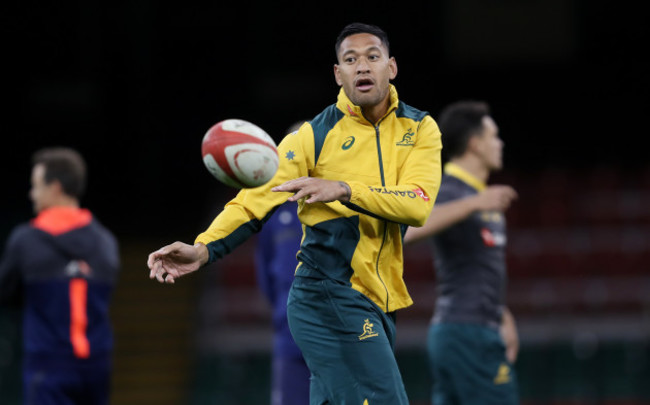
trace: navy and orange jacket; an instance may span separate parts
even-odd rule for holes
[[[109,360],[113,346],[112,330],[109,315],[109,304],[120,266],[118,243],[112,233],[96,220],[89,210],[69,207],[53,207],[43,211],[29,223],[17,226],[10,235],[0,265],[0,302],[12,301],[22,291],[23,315],[23,346],[26,362],[53,362],[73,365],[79,358],[87,361],[100,360]]]
[[[299,200],[298,214],[303,226],[303,237],[298,257],[299,263],[295,276],[333,279],[347,284],[365,295],[388,313],[411,305],[412,301],[403,279],[403,236],[407,226],[422,226],[430,214],[439,189],[441,176],[441,135],[436,123],[429,114],[409,106],[399,100],[396,89],[390,85],[390,106],[385,116],[375,125],[364,118],[361,107],[353,104],[341,88],[337,101],[294,133],[286,136],[278,147],[280,162],[278,173],[266,184],[256,188],[242,190],[195,241],[207,245],[212,262],[231,251],[257,230],[287,198],[289,193],[270,192],[271,188],[292,179],[307,176],[346,182],[352,191],[349,203],[335,202],[306,204]]]

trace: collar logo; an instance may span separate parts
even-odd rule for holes
[[[347,150],[351,148],[353,145],[355,141],[355,140],[354,136],[351,136],[347,137],[341,147],[343,150]]]
[[[402,139],[401,141],[396,143],[397,146],[414,146],[414,140],[412,139],[415,134],[412,132],[411,128],[408,128],[406,134],[404,134]]]
[[[364,340],[368,338],[378,336],[378,333],[373,330],[374,323],[370,323],[369,319],[365,319],[365,322],[363,326],[363,331],[362,335],[358,336],[359,340]]]
[[[357,117],[358,117],[358,113],[357,115],[352,108],[351,108],[349,104],[347,105],[347,109],[350,115]]]

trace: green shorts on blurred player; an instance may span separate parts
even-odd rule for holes
[[[451,405],[455,404],[472,405],[515,405],[519,403],[516,375],[505,355],[505,347],[498,330],[478,325],[458,323],[431,324],[427,341],[430,367],[434,382],[431,402],[436,405]]]

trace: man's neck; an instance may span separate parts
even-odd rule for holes
[[[48,208],[60,207],[69,208],[78,208],[80,207],[79,202],[79,200],[74,198],[65,196],[66,197],[60,197],[58,198],[50,204],[48,204]]]
[[[478,179],[485,183],[488,181],[490,174],[490,170],[483,164],[477,159],[470,155],[467,155],[452,159],[450,161],[459,166],[469,173],[476,177]]]
[[[368,121],[375,125],[384,117],[390,105],[390,95],[384,99],[385,100],[378,104],[373,106],[365,107],[361,107],[363,115]]]

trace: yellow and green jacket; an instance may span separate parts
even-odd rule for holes
[[[407,226],[422,226],[429,216],[439,189],[441,177],[441,136],[437,125],[428,113],[413,108],[399,101],[396,89],[391,84],[390,93],[391,105],[386,115],[375,125],[365,119],[360,108],[352,103],[341,88],[337,101],[295,132],[286,136],[278,146],[280,162],[278,171],[269,183],[256,188],[241,190],[196,240],[208,246],[211,262],[227,254],[257,231],[270,216],[290,196],[285,192],[270,192],[271,188],[292,179],[307,176],[346,182],[351,190],[350,202],[306,203],[298,201],[298,214],[303,226],[303,238],[297,257],[299,261],[295,276],[335,279],[348,284],[365,295],[388,313],[413,304],[403,280],[402,239]]]

